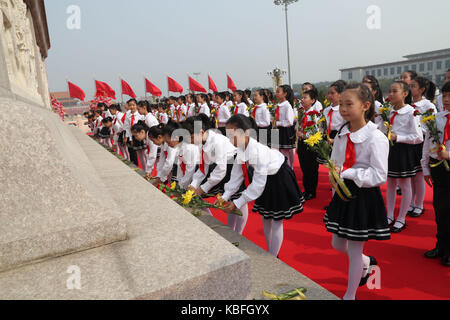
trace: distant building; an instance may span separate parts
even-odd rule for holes
[[[399,78],[403,71],[412,70],[436,83],[439,87],[442,85],[444,80],[446,71],[450,68],[450,49],[446,49],[403,56],[406,60],[382,64],[372,65],[361,67],[357,67],[341,69],[341,79],[350,82],[361,82],[364,76],[368,75],[372,75],[380,79],[388,79]]]
[[[49,94],[63,104],[64,109],[66,110],[65,115],[67,116],[71,116],[81,114],[85,113],[84,112],[89,110],[89,105],[88,103],[84,103],[78,99],[70,98],[69,93],[70,92],[65,91],[63,92],[52,92]]]

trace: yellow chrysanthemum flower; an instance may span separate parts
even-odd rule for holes
[[[191,201],[194,195],[194,191],[193,190],[189,190],[191,191],[187,191],[184,195],[182,195],[183,200],[183,204],[188,205]]]
[[[321,123],[325,121],[325,117],[321,117],[318,121],[318,123]]]
[[[428,122],[428,121],[432,121],[435,120],[435,115],[431,115],[431,116],[426,117],[422,119],[422,121],[424,124]]]
[[[316,145],[318,143],[323,140],[323,137],[321,132],[317,132],[317,133],[313,135],[304,142],[308,144],[308,145],[312,147]]]
[[[383,107],[379,109],[379,112],[380,114],[390,110],[391,109],[387,107]]]
[[[175,190],[177,184],[175,183],[177,182],[173,182],[170,187],[171,190]]]

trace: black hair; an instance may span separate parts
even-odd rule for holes
[[[405,98],[405,102],[406,104],[410,104],[412,103],[412,99],[410,87],[406,82],[399,80],[394,81],[394,83],[402,85],[401,86],[404,92],[408,92],[408,96]]]
[[[292,88],[288,85],[282,85],[278,88],[281,88],[284,93],[286,93],[286,99],[293,107],[294,95]]]
[[[417,72],[412,70],[411,70],[404,71],[410,75],[411,80],[416,80],[414,79],[418,77],[418,76]]]
[[[252,93],[252,91],[248,89],[247,88],[244,92],[246,96],[246,98],[250,98]]]
[[[444,84],[441,91],[443,93],[450,93],[450,82],[448,82]],[[450,69],[449,70],[450,72]]]
[[[129,99],[126,103],[128,104],[132,102],[134,102],[137,106],[138,103],[136,99],[132,98],[133,99]]]
[[[318,91],[315,85],[309,82],[306,82],[302,84],[302,88],[304,86],[311,86],[311,89],[309,90],[316,90],[318,93]]]
[[[163,136],[163,130],[165,126],[163,123],[160,123],[159,125],[149,128],[148,133],[149,137],[155,138],[155,139],[159,137],[157,136]]]
[[[272,101],[273,99],[273,94],[272,90],[268,89],[264,89],[264,91],[269,101]]]
[[[227,94],[228,93],[223,92],[219,92],[215,94],[217,95],[215,96],[217,96],[224,100],[225,102]]]
[[[382,104],[384,103],[382,91],[378,82],[379,81],[366,81],[368,82],[364,82],[369,85],[371,89],[375,91],[375,94],[374,99]]]
[[[111,110],[112,109],[117,110],[121,110],[120,106],[116,104],[112,104],[109,108]]]
[[[182,95],[178,97],[177,100],[177,101],[180,100],[183,102],[184,105],[186,102],[186,97]]]
[[[311,99],[315,100],[317,101],[319,97],[317,90],[312,90],[314,89],[303,92],[303,95],[309,95]]]
[[[195,122],[201,122],[202,124],[202,130],[206,132],[206,131],[210,129],[210,121],[209,117],[202,113],[196,116],[191,117],[187,118],[185,122],[182,124],[182,128],[186,130],[191,134],[197,133],[199,132],[195,132]]]
[[[172,100],[175,101],[178,99],[174,96],[170,96],[169,98],[168,96],[168,100]]]
[[[248,102],[246,98],[246,92],[241,90],[235,90],[237,91],[233,92],[238,94],[242,97],[241,99],[241,103],[243,103],[247,105],[247,107],[249,103]]]
[[[205,99],[205,101],[209,108],[211,108],[210,101],[210,94],[200,93],[199,96],[201,96],[204,101]],[[197,104],[198,106],[198,101]]]
[[[237,114],[235,115],[234,115],[228,120],[226,124],[229,125],[233,125],[238,129],[242,129],[240,130],[246,131],[250,129],[258,130],[258,128],[255,120],[242,114]]]
[[[104,107],[106,109],[107,109],[107,105],[105,103],[101,102],[97,104],[97,108]]]
[[[342,80],[339,80],[331,84],[329,88],[333,87],[340,95],[344,90],[347,85],[347,83],[346,82]]]
[[[224,92],[226,99],[227,97],[229,101],[233,101],[233,93],[231,93],[226,91]]]
[[[258,89],[260,90],[256,90],[256,91],[259,95],[263,97],[264,104],[265,102],[266,104],[269,103],[269,99],[266,93],[266,90],[262,89]]]
[[[146,112],[151,112],[150,106],[148,101],[146,100],[142,100],[138,102],[137,105],[138,106],[139,106],[146,109],[148,111]]]
[[[369,88],[365,85],[361,83],[352,83],[345,86],[344,91],[347,90],[356,90],[357,92],[358,97],[363,103],[370,102],[370,105],[369,109],[365,112],[365,119],[367,122],[370,121],[374,121],[375,115],[375,110],[374,97],[371,92]]]
[[[181,128],[181,125],[177,122],[170,120],[169,120],[167,124],[166,124],[162,130],[162,134],[171,136],[174,131]]]
[[[111,122],[114,120],[110,117],[105,117],[107,118],[103,118],[102,121],[103,124],[110,122]]]
[[[87,111],[83,113],[84,116],[89,115],[89,112]]]
[[[131,129],[131,131],[138,132],[145,131],[146,133],[148,132],[150,128],[147,125],[144,120],[139,120],[136,124],[135,123]]]
[[[425,89],[423,94],[428,100],[433,101],[435,97],[436,91],[436,85],[431,81],[424,77],[419,77],[421,76],[414,78],[413,81],[417,82],[417,83],[419,86],[419,88],[423,88]]]
[[[95,112],[93,113],[100,115],[101,116],[102,115],[102,111],[100,110],[95,110]]]

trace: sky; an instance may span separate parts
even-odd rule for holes
[[[238,88],[271,87],[272,81],[267,72],[277,67],[287,70],[287,53],[284,9],[270,0],[45,0],[51,47],[46,61],[50,91],[67,91],[66,78],[81,87],[90,99],[95,92],[94,79],[106,82],[116,90],[116,95],[120,97],[120,83],[119,76],[128,82],[138,96],[144,96],[144,75],[167,95],[167,75],[178,81],[184,88],[188,87],[187,73],[200,72],[199,81],[207,88],[207,75],[211,75],[220,90],[226,90],[226,73],[230,74]],[[404,55],[442,49],[450,47],[450,0],[344,0],[301,0],[290,5],[288,10],[292,83],[330,81],[340,79],[340,68],[369,65],[402,60]],[[366,21],[372,17],[366,10],[374,4],[380,11],[380,29],[369,29]],[[72,4],[80,8],[80,29],[67,28],[67,20],[74,21],[67,10]]]

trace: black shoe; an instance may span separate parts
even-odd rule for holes
[[[369,278],[371,270],[371,267],[378,264],[376,259],[374,257],[370,256],[369,255],[370,261],[370,265],[369,263],[368,271],[367,275],[361,278],[359,286],[361,287],[362,286],[366,285],[367,282]]]
[[[415,208],[414,211],[412,211],[409,215],[414,218],[420,217],[424,212],[425,210],[422,208],[423,209],[419,208]],[[418,211],[420,212],[416,212],[416,210]]]
[[[439,251],[439,249],[435,248],[431,250],[424,253],[424,256],[427,258],[431,259],[435,259],[443,256],[442,252]]]
[[[445,255],[447,256],[442,257],[441,264],[442,262],[442,265],[450,267],[450,255]]]
[[[391,233],[399,233],[405,229],[406,227],[406,223],[399,222],[402,223],[402,227],[399,228],[392,226],[391,231]]]
[[[306,201],[311,200],[317,197],[316,196],[316,195],[309,193],[305,193],[304,196],[304,198]]]
[[[388,227],[391,228],[392,228],[393,224],[394,226],[395,221],[393,219],[387,218],[388,220]]]
[[[401,188],[399,188],[396,190],[397,194],[398,195],[402,195],[402,191]]]
[[[409,209],[407,213],[408,216],[410,216],[413,212],[415,209],[415,207],[412,207],[412,209]]]

